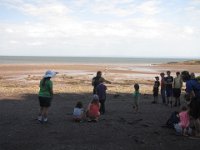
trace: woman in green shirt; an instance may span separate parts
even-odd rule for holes
[[[40,82],[39,99],[40,107],[40,111],[38,116],[38,120],[41,122],[46,122],[48,121],[47,117],[48,113],[48,110],[51,105],[51,101],[53,97],[53,84],[51,80],[50,79],[58,73],[51,71],[46,71],[46,72],[43,78]]]

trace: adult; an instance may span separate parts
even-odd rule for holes
[[[102,72],[101,71],[97,71],[96,78],[95,76],[92,80],[93,92],[93,94],[97,94],[97,88],[96,90],[97,87],[100,83],[100,79],[105,83],[111,84],[111,82],[107,80],[105,80],[102,76]]]
[[[171,76],[171,72],[169,71],[167,71],[167,77],[165,77],[165,85],[166,89],[167,103],[167,104],[171,103],[170,104],[172,108],[172,96],[173,90],[172,86],[173,82],[173,77]]]
[[[189,102],[190,114],[191,117],[194,118],[195,122],[194,123],[197,137],[198,136],[200,136],[200,83],[195,79],[191,78],[191,76],[188,71],[183,71],[181,74],[183,81],[184,82],[186,83],[186,96],[185,96],[187,101]]]
[[[51,78],[57,74],[57,72],[55,72],[48,70],[43,77],[43,79],[41,79],[40,84],[39,97],[40,109],[38,117],[38,121],[43,122],[44,122],[44,123],[48,121],[48,117],[47,119],[48,114],[48,110],[51,105],[51,103],[53,96],[53,81],[52,83]]]
[[[105,85],[104,84],[102,79],[100,79],[99,82],[100,82],[98,86],[96,87],[97,93],[97,94],[99,97],[99,101],[101,105],[100,108],[100,113],[103,114],[105,113],[105,108],[106,94],[107,86]]]
[[[163,104],[167,103],[166,102],[165,97],[166,96],[165,93],[165,75],[162,71],[162,73],[160,73],[161,79],[161,92],[160,90],[162,99]]]
[[[173,87],[173,95],[175,99],[175,105],[174,103],[175,108],[177,105],[180,106],[180,96],[181,94],[182,82],[183,84],[182,79],[180,73],[181,72],[176,72],[176,77],[174,78]]]

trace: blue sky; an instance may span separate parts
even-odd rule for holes
[[[112,0],[0,0],[0,55],[41,56],[98,56],[135,57],[185,57],[200,58],[200,0]]]

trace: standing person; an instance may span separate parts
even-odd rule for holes
[[[183,84],[182,79],[180,75],[180,72],[176,72],[176,77],[174,78],[173,87],[173,95],[175,99],[175,103],[174,105],[176,108],[177,105],[180,106],[180,99],[182,84]]]
[[[185,96],[187,101],[189,101],[189,109],[190,107],[189,113],[191,117],[196,121],[194,122],[195,128],[195,134],[196,136],[200,136],[200,83],[195,79],[191,78],[191,77],[188,71],[183,71],[181,74],[183,81],[184,82],[186,82],[186,96]]]
[[[173,82],[173,77],[171,76],[171,72],[169,71],[167,71],[167,77],[165,77],[166,92],[167,100],[167,104],[171,103],[170,104],[172,108],[172,98],[173,90],[172,86]]]
[[[166,89],[165,88],[165,75],[162,71],[162,73],[160,73],[161,79],[161,92],[160,90],[163,104],[167,103],[166,102],[165,97],[166,96],[165,93]]]
[[[96,88],[100,82],[99,81],[100,79],[104,80],[102,81],[109,84],[111,84],[111,82],[107,80],[105,80],[102,76],[102,72],[100,71],[98,71],[96,75],[97,76],[93,78],[92,81],[93,90],[93,94],[97,94],[97,92]]]
[[[102,83],[104,82],[102,78],[99,80],[99,84],[96,89],[97,89],[97,94],[99,97],[99,101],[101,105],[100,109],[100,113],[103,114],[105,113],[105,105],[106,97],[106,93],[107,87]]]
[[[48,120],[47,115],[48,117],[48,110],[51,105],[51,103],[53,96],[53,83],[50,79],[58,73],[56,72],[54,72],[49,70],[48,72],[47,70],[43,78],[40,82],[39,98],[40,106],[40,111],[38,117],[38,121],[46,123]]]
[[[134,84],[134,91],[133,95],[134,101],[133,110],[134,108],[135,112],[138,112],[139,106],[139,98],[140,94],[139,89],[139,84],[135,83],[137,84]]]
[[[154,101],[151,103],[155,103],[154,104],[158,102],[158,95],[160,83],[159,81],[159,77],[157,76],[155,77],[156,81],[154,82],[153,91]]]

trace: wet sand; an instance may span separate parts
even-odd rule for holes
[[[124,64],[117,65],[109,64],[22,64],[18,65],[0,65],[0,132],[0,150],[64,150],[68,149],[73,150],[79,149],[86,150],[98,150],[102,149],[115,150],[146,149],[162,149],[166,150],[171,149],[198,149],[200,140],[196,139],[191,139],[187,137],[176,136],[174,131],[161,127],[167,120],[171,112],[180,108],[171,108],[162,104],[159,98],[159,104],[150,104],[153,99],[152,95],[152,88],[155,76],[164,71],[171,70],[174,77],[176,71],[188,70],[194,72],[198,75],[200,74],[200,65],[172,65],[168,64],[162,65],[152,65],[148,64],[144,65]],[[92,95],[91,79],[95,76],[97,70],[102,70],[104,77],[113,83],[108,85],[108,95],[106,103],[106,114],[101,117],[98,123],[90,123],[86,122],[80,123],[74,123],[71,118],[72,111],[77,101],[82,101],[85,108],[91,99]],[[60,72],[53,80],[55,94],[49,114],[49,124],[39,124],[36,119],[39,107],[37,94],[39,89],[38,84],[45,71],[50,69]],[[132,101],[133,84],[137,82],[140,84],[142,94],[140,100],[140,105],[139,112],[135,113],[132,108],[133,100]],[[181,98],[182,105],[185,99]]]

